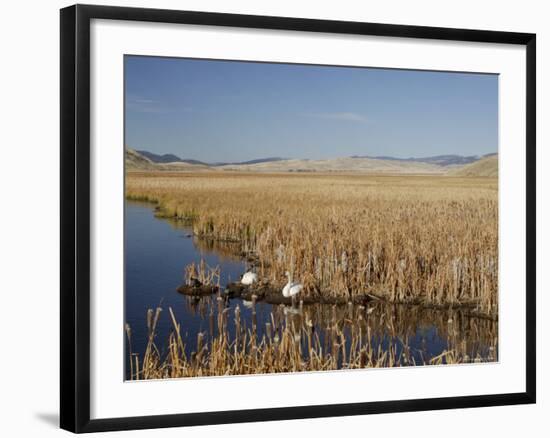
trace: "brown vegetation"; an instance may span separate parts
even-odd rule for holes
[[[435,176],[372,176],[352,174],[243,174],[223,172],[167,173],[144,172],[127,174],[126,189],[128,198],[158,202],[158,216],[177,218],[192,224],[195,235],[217,241],[235,242],[235,254],[254,254],[259,277],[277,288],[285,283],[284,272],[289,271],[304,284],[306,297],[325,296],[353,297],[369,293],[388,301],[440,305],[466,305],[486,314],[496,316],[498,296],[498,187],[497,179]]]
[[[286,306],[276,306],[261,335],[256,325],[254,301],[252,305],[252,324],[247,327],[239,306],[232,311],[224,306],[222,298],[214,298],[211,305],[201,300],[203,317],[209,320],[210,331],[198,333],[194,351],[186,352],[185,340],[182,334],[186,329],[180,325],[171,307],[169,313],[173,328],[166,345],[166,353],[161,353],[155,342],[156,326],[161,315],[161,308],[148,311],[149,340],[143,357],[130,352],[130,379],[152,379],[308,371],[449,364],[493,361],[497,360],[497,323],[489,320],[480,320],[464,317],[461,312],[438,312],[436,317],[429,315],[430,322],[439,332],[447,334],[448,348],[437,355],[430,355],[427,351],[415,350],[409,345],[409,336],[415,336],[419,319],[424,311],[419,307],[393,307],[379,304],[380,308],[357,306],[305,306],[292,314]],[[128,341],[132,343],[131,330],[127,326]],[[386,335],[390,336],[385,346],[380,341]]]
[[[212,294],[216,292],[220,289],[220,269],[218,265],[214,268],[207,265],[203,258],[198,264],[194,262],[185,267],[185,284],[179,286],[177,290],[184,295],[199,296]]]

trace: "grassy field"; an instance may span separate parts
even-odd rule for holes
[[[287,173],[281,174],[262,174],[209,171],[196,173],[128,172],[126,178],[127,198],[157,202],[159,216],[178,218],[190,222],[197,236],[223,242],[234,242],[235,253],[252,254],[258,261],[258,275],[277,288],[286,282],[284,271],[291,271],[295,280],[303,282],[306,296],[343,296],[352,298],[359,294],[369,293],[391,302],[410,302],[437,306],[468,305],[477,312],[496,317],[498,309],[498,182],[496,178],[433,176],[380,176],[352,174]]]

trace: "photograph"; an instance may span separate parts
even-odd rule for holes
[[[124,166],[124,328],[124,370],[119,370],[125,381],[309,372],[351,372],[358,369],[431,366],[476,366],[499,361],[499,75],[490,73],[395,69],[372,66],[299,64],[247,60],[165,57],[124,54]]]

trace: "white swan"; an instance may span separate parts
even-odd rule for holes
[[[250,271],[248,272],[244,273],[241,279],[241,284],[246,285],[251,285],[256,282],[258,281],[258,276],[256,273]]]
[[[283,296],[286,298],[295,296],[301,292],[303,288],[302,284],[296,282],[292,282],[292,279],[290,274],[288,271],[284,273],[288,277],[288,282],[284,287],[282,291]]]

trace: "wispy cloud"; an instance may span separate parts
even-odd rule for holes
[[[145,98],[134,96],[128,96],[126,100],[126,107],[128,111],[144,113],[162,113],[166,111],[159,103],[152,99]]]
[[[353,122],[364,123],[370,120],[364,115],[359,113],[353,112],[329,112],[327,113],[308,113],[304,114],[304,116],[312,118],[324,119],[329,120],[335,120]]]

